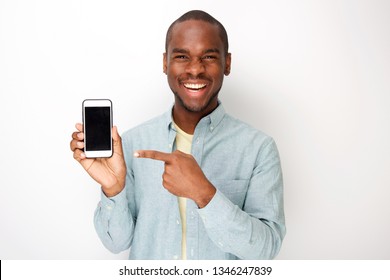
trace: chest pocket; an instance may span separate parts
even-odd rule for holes
[[[243,207],[247,191],[249,182],[249,180],[215,180],[211,183],[221,192],[234,204],[241,208]]]

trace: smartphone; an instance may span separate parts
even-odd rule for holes
[[[112,102],[108,99],[85,99],[82,104],[84,132],[84,152],[87,158],[99,158],[110,157],[113,155],[112,138],[111,131],[112,133]]]

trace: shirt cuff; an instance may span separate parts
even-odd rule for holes
[[[116,195],[112,197],[108,197],[103,193],[105,192],[101,191],[101,201],[99,202],[99,206],[103,209],[110,211],[117,207],[122,208],[128,207],[127,206],[127,201],[125,187],[121,192]]]
[[[222,193],[217,189],[216,193],[210,202],[206,206],[202,208],[197,210],[203,222],[206,227],[210,226],[214,227],[225,223],[225,216],[229,217],[230,213],[234,212],[236,206]]]

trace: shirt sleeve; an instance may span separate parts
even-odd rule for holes
[[[108,198],[102,191],[101,194],[101,200],[98,204],[94,217],[94,223],[97,234],[106,248],[114,253],[118,253],[129,248],[132,241],[134,230],[134,222],[128,206],[128,201],[126,197],[126,186],[120,193],[113,197]]]
[[[283,183],[281,167],[279,156],[275,142],[271,139],[259,152],[256,165],[249,183],[244,205],[241,209],[230,201],[219,189],[206,207],[197,210],[204,224],[206,230],[210,238],[221,250],[235,255],[241,259],[273,259],[279,251],[285,234],[285,225],[283,203]]]

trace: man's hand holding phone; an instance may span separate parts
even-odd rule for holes
[[[102,186],[102,189],[106,196],[111,197],[116,195],[122,191],[125,185],[126,169],[125,161],[124,159],[121,139],[115,126],[112,128],[113,150],[113,155],[108,158],[86,158],[85,154],[83,150],[85,145],[84,138],[83,124],[78,123],[76,126],[77,131],[73,132],[70,147],[73,152],[73,157],[79,162],[92,178]]]

